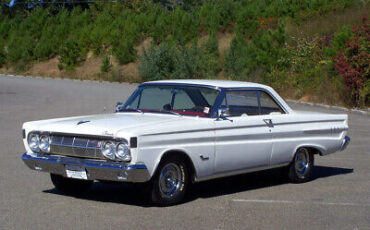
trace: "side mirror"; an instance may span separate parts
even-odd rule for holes
[[[123,108],[124,104],[121,102],[117,102],[115,109],[116,112],[118,112]]]
[[[226,119],[227,116],[229,116],[229,108],[224,106],[221,106],[218,110],[217,119]]]

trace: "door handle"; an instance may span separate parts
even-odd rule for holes
[[[268,127],[273,127],[273,123],[271,119],[263,119],[263,120],[266,124]]]
[[[209,160],[209,156],[200,155],[200,158],[203,160]]]

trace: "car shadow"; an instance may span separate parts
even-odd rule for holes
[[[262,171],[217,179],[196,183],[191,186],[183,202],[184,203],[190,202],[200,198],[204,199],[231,194],[254,190],[269,187],[277,186],[289,183],[285,176],[284,178],[282,169],[271,169]],[[88,192],[80,195],[72,195],[76,198],[104,202],[118,203],[144,207],[151,207],[151,205],[141,191],[141,187],[134,184],[126,183],[110,183],[96,182]],[[313,177],[313,180],[345,174],[353,173],[354,170],[349,168],[344,168],[324,166],[315,166]],[[52,189],[42,191],[51,194],[67,196],[54,188]]]
[[[188,201],[194,200],[200,198],[207,198],[237,193],[245,191],[249,191],[268,187],[272,187],[290,183],[281,168],[272,169],[251,173],[207,181],[199,183],[194,184],[194,185],[189,192],[188,197],[187,196]],[[315,166],[312,179],[313,180],[344,174],[353,173],[354,170],[349,168],[344,168],[324,166]]]

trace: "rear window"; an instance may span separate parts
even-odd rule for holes
[[[276,113],[274,114],[283,114],[284,112],[281,108],[270,95],[265,92],[261,91],[260,90],[260,95],[261,113],[263,115]]]

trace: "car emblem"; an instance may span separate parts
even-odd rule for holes
[[[101,134],[104,135],[109,136],[113,136],[113,133],[109,133],[108,131],[105,131]]]
[[[78,122],[77,125],[78,125],[90,122],[89,120],[82,120]]]

